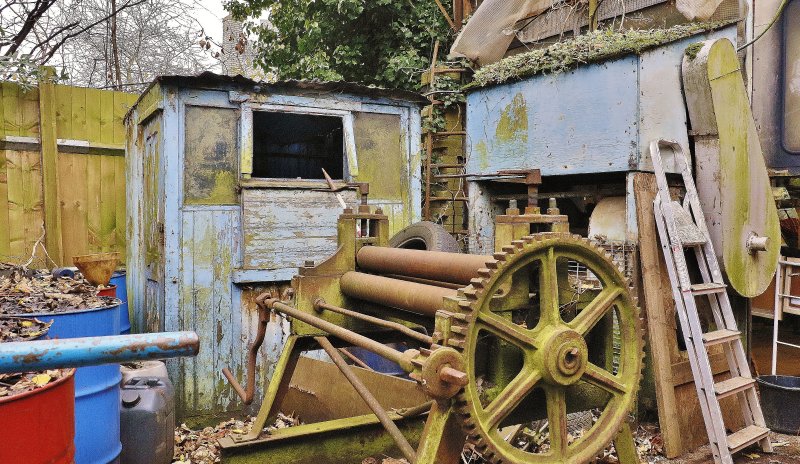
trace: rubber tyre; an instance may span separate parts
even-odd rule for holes
[[[389,239],[389,247],[435,251],[462,253],[461,247],[454,237],[447,232],[441,225],[427,221],[422,221],[413,224],[405,228]]]

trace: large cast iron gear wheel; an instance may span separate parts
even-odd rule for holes
[[[461,414],[468,439],[487,461],[498,463],[585,463],[597,456],[615,437],[634,406],[643,364],[643,333],[637,305],[629,290],[627,281],[601,248],[578,236],[550,233],[525,237],[502,249],[464,290],[458,305],[461,312],[455,319],[450,345],[462,352],[470,381],[456,398],[456,407]],[[548,419],[549,449],[523,450],[508,442],[498,430],[509,425],[534,423],[525,414],[538,408],[540,419]],[[588,403],[598,416],[593,425],[580,436],[571,438],[566,428],[568,410],[586,410]],[[505,382],[488,389],[480,375],[487,370],[497,370],[496,363],[507,363],[508,353],[515,353],[518,361]],[[588,268],[595,284],[594,290],[577,297],[569,280],[577,262]],[[524,298],[513,301],[504,295],[513,279],[527,283]],[[494,345],[505,345],[505,354],[486,349],[487,338],[494,340]],[[573,314],[565,313],[571,306]]]

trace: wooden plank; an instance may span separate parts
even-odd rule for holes
[[[79,140],[99,141],[101,137],[101,96],[103,91],[96,89],[87,88],[85,91],[85,110],[86,132],[84,137]]]
[[[72,264],[72,257],[88,253],[87,202],[87,182],[81,180],[86,178],[87,162],[88,156],[79,154],[60,154],[60,174],[63,181],[60,186],[60,191],[62,207],[62,229],[63,261],[67,264]]]
[[[683,452],[678,411],[675,396],[672,375],[671,346],[667,341],[675,338],[674,304],[663,257],[658,245],[658,239],[653,208],[653,201],[656,196],[657,189],[654,175],[647,173],[635,173],[633,183],[638,230],[643,299],[647,324],[648,343],[653,361],[653,367],[659,422],[664,440],[665,454],[668,458],[678,457]]]
[[[25,225],[24,232],[26,245],[29,250],[28,257],[30,257],[35,243],[41,238],[43,233],[44,217],[43,206],[41,160],[40,153],[36,151],[24,152],[23,199],[23,206]],[[46,262],[40,247],[37,247],[32,265],[44,268],[52,263]]]
[[[337,248],[337,239],[336,220],[341,209],[334,196],[327,192],[317,192],[306,190],[266,189],[245,189],[242,193],[242,234],[244,238],[244,267],[252,269],[272,269],[297,267],[307,259],[319,260],[331,255]],[[356,193],[347,189],[341,193],[348,204],[353,204],[356,200]]]
[[[117,251],[116,240],[116,209],[115,205],[116,199],[115,167],[116,157],[108,156],[98,156],[100,159],[100,200],[98,213],[100,217],[100,225],[99,234],[101,251]]]
[[[234,260],[232,247],[235,222],[238,222],[239,211],[219,211],[214,213],[213,224],[215,234],[213,238],[217,250],[213,255],[213,304],[211,308],[211,317],[214,322],[213,337],[215,339],[213,365],[207,366],[211,370],[203,374],[213,378],[214,398],[213,409],[221,412],[226,411],[228,406],[235,401],[237,396],[221,373],[221,369],[233,365],[235,359],[239,354],[233,352],[234,339],[240,337],[240,333],[234,333],[229,329],[234,326],[234,318],[240,317],[238,311],[232,310],[231,278]]]
[[[20,89],[20,96],[19,117],[20,125],[19,132],[20,136],[36,137],[39,136],[39,89],[35,87],[27,90]]]
[[[25,249],[24,222],[23,176],[24,178],[22,157],[19,151],[12,151],[8,150],[6,154],[7,163],[8,201],[9,254],[13,261],[19,263],[24,262],[27,257]]]
[[[10,249],[9,236],[10,228],[8,194],[8,181],[6,155],[6,150],[0,150],[0,222],[7,225],[0,228],[0,260],[7,260]]]
[[[102,167],[102,157],[83,155],[86,160],[85,183],[87,187],[86,195],[87,213],[88,249],[92,252],[102,251],[101,211],[102,207],[101,203],[102,197],[101,185]]]
[[[56,117],[57,137],[63,139],[74,139],[72,132],[72,87],[61,85],[55,85]]]
[[[100,115],[99,136],[98,141],[104,144],[113,144],[116,126],[123,123],[114,117],[114,103],[115,93],[111,91],[100,91]]]
[[[195,322],[194,331],[207,335],[200,340],[200,352],[195,358],[195,404],[192,405],[195,410],[208,410],[215,401],[214,394],[215,389],[213,377],[210,375],[214,365],[216,340],[214,336],[216,325],[213,316],[214,297],[213,290],[214,282],[213,257],[217,247],[213,216],[216,212],[206,211],[194,211],[194,230],[184,232],[192,234],[193,238],[192,248],[193,256],[193,287],[194,299],[193,304],[190,308],[191,316]]]
[[[19,136],[19,98],[19,88],[16,84],[9,82],[0,82],[0,86],[3,90],[2,102],[3,112],[3,123],[5,136]]]
[[[72,133],[70,138],[77,140],[87,140],[86,101],[86,89],[78,87],[70,87],[71,97],[71,107],[72,129]]]
[[[46,231],[46,237],[45,246],[51,257],[61,265],[65,264],[62,258],[61,211],[59,196],[59,175],[56,118],[56,100],[54,84],[46,77],[39,82],[39,116],[42,168],[42,180],[44,203],[44,220]]]
[[[115,212],[115,235],[116,251],[121,252],[121,264],[125,266],[127,259],[127,250],[126,244],[127,240],[126,233],[127,228],[126,201],[126,178],[125,169],[126,157],[113,157],[114,162],[115,196],[114,206]]]

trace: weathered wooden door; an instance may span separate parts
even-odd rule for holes
[[[164,199],[165,195],[164,175],[160,151],[162,138],[161,127],[161,116],[156,116],[145,123],[142,129],[141,141],[143,148],[143,194],[142,211],[144,246],[144,263],[145,283],[143,312],[144,316],[143,331],[164,331]]]

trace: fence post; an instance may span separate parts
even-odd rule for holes
[[[53,67],[42,67],[39,79],[39,103],[40,143],[41,149],[45,238],[45,246],[49,255],[60,265],[65,264],[66,258],[62,256],[61,211],[59,196],[58,159],[54,73]]]

